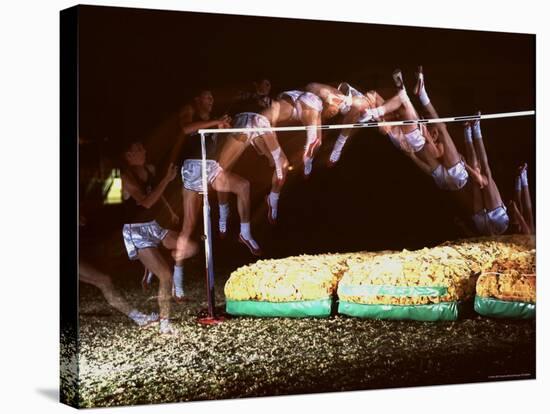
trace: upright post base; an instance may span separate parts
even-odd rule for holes
[[[217,316],[209,317],[211,316],[206,316],[204,317],[198,317],[198,319],[197,320],[199,324],[204,325],[216,325],[224,322],[225,318],[221,316]]]
[[[202,309],[198,314],[197,318],[197,322],[202,325],[216,325],[222,323],[226,320],[226,316],[219,315],[220,312],[212,312],[208,309]]]

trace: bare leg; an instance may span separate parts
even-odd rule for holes
[[[222,168],[226,171],[230,170],[234,164],[243,153],[247,145],[246,141],[248,137],[244,134],[231,134],[227,139],[221,151],[218,162]],[[227,221],[229,213],[229,194],[225,192],[217,192],[218,203],[219,207],[219,219],[218,228],[221,237],[224,237],[227,231]]]
[[[246,148],[246,136],[241,134],[235,135],[231,134],[227,139],[220,153],[218,162],[223,169],[227,170],[231,169],[234,164],[242,154]]]
[[[176,261],[173,273],[172,288],[172,293],[176,303],[181,303],[184,299],[184,290],[183,286],[184,270],[183,266],[185,257]],[[177,253],[177,247],[178,235],[175,231],[169,230],[162,243],[165,248],[171,251],[173,258]],[[186,257],[194,256],[198,250],[198,244],[195,242],[189,239],[188,242]]]
[[[274,154],[278,157],[280,168],[282,175],[282,180],[280,179],[276,168],[273,173],[272,178],[272,184],[271,191],[267,198],[268,208],[268,220],[271,224],[275,223],[277,215],[277,209],[280,192],[286,179],[288,172],[289,162],[285,154],[280,147],[275,133],[268,133],[256,139],[255,144],[260,150],[262,153],[266,154],[271,166],[275,166]],[[280,151],[273,153],[279,149]]]
[[[277,137],[275,133],[267,133],[261,137],[262,139],[259,143],[259,147],[265,147],[263,152],[268,154],[267,157],[271,159],[275,168],[274,175],[278,181],[277,186],[282,187],[283,184],[286,178],[288,167],[288,161],[286,156],[282,150],[279,144]]]
[[[524,187],[522,192],[523,194],[524,216],[525,219],[530,229],[531,234],[535,234],[535,230],[534,217],[532,211],[532,206],[531,204],[529,188],[528,187]]]
[[[170,315],[170,299],[171,295],[170,293],[172,277],[172,274],[169,266],[164,259],[164,258],[156,248],[138,249],[138,259],[159,278],[159,285],[158,300],[161,319],[168,319]]]
[[[273,174],[272,177],[272,186],[271,191],[273,192],[280,193],[284,184],[287,175],[289,163],[287,158],[285,154],[281,153],[280,157],[280,161],[282,168],[283,172],[284,170],[283,180],[279,179],[277,174],[275,170]]]
[[[201,203],[201,194],[183,188],[183,224],[182,229],[178,237],[176,249],[172,254],[178,265],[183,264],[183,260],[192,256],[192,253],[196,253],[196,244],[191,240],[191,236],[195,228],[199,214]]]
[[[424,147],[420,150],[415,152],[415,155],[422,161],[429,166],[432,171],[439,165],[437,158],[439,151],[430,138],[426,136],[425,139],[426,139]],[[404,103],[400,111],[400,117],[405,120],[410,119],[418,119],[418,115],[410,102]],[[416,125],[405,125],[400,127],[403,133],[407,134],[415,131],[419,127]]]
[[[322,144],[322,132],[320,128],[317,128],[322,124],[321,113],[318,112],[312,109],[303,109],[301,120],[303,125],[308,126],[306,133],[306,142],[302,158],[304,166],[304,176],[305,178],[309,177],[312,171],[314,158],[319,149]]]
[[[248,181],[237,175],[229,172],[224,171],[218,175],[212,184],[213,189],[220,192],[230,192],[236,194],[237,200],[238,211],[242,222],[249,222],[250,218],[250,185]]]
[[[289,163],[285,153],[282,151],[278,142],[276,135],[274,134],[266,134],[261,137],[256,142],[259,148],[261,148],[262,152],[269,154],[270,155],[266,155],[270,161],[271,166],[275,164],[275,160],[273,158],[273,152],[277,150],[277,149],[281,149],[281,152],[279,154],[279,162],[282,174],[282,180],[279,179],[276,171],[274,171],[272,178],[272,192],[280,193],[287,175],[288,171]]]
[[[343,129],[340,133],[335,142],[331,153],[329,159],[329,165],[332,166],[339,161],[342,151],[348,139],[356,133],[358,129]],[[356,107],[352,107],[348,113],[347,113],[342,121],[343,124],[355,123],[359,120],[361,114]]]
[[[439,166],[437,159],[441,156],[439,148],[434,143],[426,128],[421,129],[416,125],[405,125],[401,127],[411,148],[420,161],[427,165],[431,171]],[[396,69],[392,75],[396,86],[399,90],[398,95],[402,103],[400,114],[402,119],[409,120],[419,119],[418,115],[408,96],[404,86],[402,75],[400,70]],[[415,132],[418,128],[419,132]]]
[[[461,160],[461,156],[457,150],[445,124],[443,123],[434,124],[434,127],[437,132],[439,140],[443,145],[443,152],[441,160],[444,167],[449,168],[457,164]],[[424,113],[431,119],[439,118],[439,116],[431,101],[427,101],[422,105]]]
[[[225,192],[219,192],[215,193],[217,194],[218,203],[221,204],[228,204],[229,202],[229,194]]]
[[[528,184],[527,175],[527,166],[526,164],[522,173],[525,177],[522,177],[522,200],[524,209],[523,214],[525,220],[530,228],[531,234],[535,234],[534,215],[533,217],[532,209],[530,193]]]
[[[522,168],[521,167],[519,171],[520,173],[521,174],[516,177],[515,188],[515,203],[521,215],[523,216],[524,212],[522,197],[521,175]]]
[[[274,167],[275,164],[273,158],[267,145],[265,141],[265,135],[256,138],[254,142],[254,146],[258,153],[259,154],[266,157],[271,167]],[[278,140],[277,142],[277,147],[278,145]]]
[[[384,102],[381,106],[383,109],[383,115],[388,114],[397,110],[401,107],[402,103],[402,101],[399,95],[400,94],[397,94],[392,97]],[[412,119],[416,119],[414,118],[409,118]]]
[[[466,167],[470,176],[474,179],[480,189],[484,187],[488,184],[487,178],[482,175],[480,166],[474,146],[472,139],[471,126],[469,122],[464,124],[464,132],[466,155]]]
[[[522,234],[531,234],[531,230],[529,226],[520,212],[515,202],[511,200],[508,206],[508,209],[511,213],[511,224],[516,226],[517,231]]]
[[[474,168],[474,169],[479,170],[479,164],[475,150],[473,144],[471,137],[470,125],[465,123],[465,136],[466,158],[466,163]],[[472,209],[474,214],[478,212],[484,208],[483,195],[480,186],[475,184],[471,182],[470,189],[472,197]]]
[[[100,289],[103,295],[109,304],[111,306],[127,316],[132,310],[131,306],[128,303],[115,288],[110,277],[84,261],[80,260],[79,263],[79,280],[85,283],[90,284]]]
[[[480,166],[479,161],[477,157],[473,143],[472,138],[470,127],[470,123],[465,123],[464,126],[465,145],[466,151],[466,159],[468,164],[473,168],[480,171]]]
[[[481,172],[487,179],[488,185],[483,188],[483,193],[485,208],[491,210],[503,205],[503,203],[497,186],[492,177],[492,173],[489,164],[483,140],[480,133],[476,134],[474,129],[474,138],[473,140],[476,153],[479,159]]]
[[[230,210],[229,203],[229,193],[225,192],[216,192],[218,203],[219,212],[218,229],[220,237],[224,238],[227,233],[227,222],[229,215]]]
[[[163,246],[168,250],[175,250],[177,246],[177,241],[178,233],[172,230],[169,230],[167,234],[163,240],[162,241]]]
[[[231,192],[237,195],[237,203],[239,214],[241,221],[241,230],[239,238],[243,243],[247,245],[253,254],[258,255],[260,254],[260,249],[251,234],[250,227],[250,186],[249,181],[235,174],[224,171],[218,175],[212,184],[215,191]]]

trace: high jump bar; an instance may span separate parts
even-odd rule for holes
[[[471,115],[439,118],[393,121],[382,121],[378,122],[374,121],[353,123],[349,124],[325,125],[292,126],[265,128],[237,128],[203,129],[198,130],[198,134],[217,133],[235,133],[258,132],[304,131],[310,129],[319,129],[323,130],[338,129],[367,128],[386,126],[401,126],[415,124],[431,124],[438,123],[461,122],[476,120],[494,119],[516,117],[536,115],[533,109],[528,111],[508,112],[500,113]]]

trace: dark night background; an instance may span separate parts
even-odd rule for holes
[[[480,109],[484,114],[535,109],[535,35],[530,35],[286,19],[83,6],[79,8],[79,62],[80,136],[93,143],[80,146],[81,198],[86,178],[115,142],[137,137],[146,143],[149,158],[163,174],[165,161],[178,136],[176,113],[189,97],[190,88],[199,83],[209,84],[215,97],[214,113],[222,114],[235,91],[248,87],[257,74],[265,74],[273,83],[273,93],[300,87],[311,81],[328,83],[347,81],[362,90],[377,89],[386,98],[393,94],[392,71],[401,67],[411,98],[416,65],[424,65],[428,94],[441,116],[466,115]],[[306,183],[301,176],[301,166],[296,166],[282,192],[277,227],[267,225],[264,197],[269,192],[271,171],[265,158],[259,158],[250,147],[233,170],[251,181],[253,214],[252,231],[268,258],[317,252],[417,248],[464,236],[452,220],[459,213],[448,194],[437,189],[432,179],[424,174],[376,130],[364,129],[348,142],[339,164],[330,170],[326,164],[336,133],[326,134],[311,177]],[[535,186],[535,117],[525,117],[482,121],[482,129],[493,173],[505,204],[512,196],[517,165],[528,161],[532,198]],[[89,231],[108,246],[112,255],[125,254],[120,233],[121,211],[118,206],[101,207],[92,200],[84,200]],[[238,266],[255,260],[237,241],[238,217],[233,198],[229,240],[214,239],[216,265]],[[289,158],[296,157],[305,142],[304,133],[279,134],[279,141]],[[168,190],[171,202],[181,211],[181,177],[176,178]],[[448,125],[458,149],[462,152],[462,125]],[[217,223],[217,203],[212,202],[214,230]]]

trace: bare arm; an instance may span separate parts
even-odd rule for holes
[[[532,232],[530,227],[524,217],[523,217],[516,204],[512,199],[509,204],[509,209],[516,219],[517,220],[520,227],[520,230],[522,234],[531,234]]]
[[[177,224],[179,223],[179,217],[173,210],[171,206],[164,196],[162,195],[160,198],[164,205],[166,207],[170,214],[172,223]]]
[[[177,174],[177,168],[172,164],[170,164],[166,175],[154,189],[148,194],[144,194],[140,187],[133,177],[127,174],[123,173],[121,177],[124,189],[136,202],[140,206],[144,207],[148,209],[157,203],[169,182],[173,180]]]
[[[346,95],[337,89],[332,86],[324,84],[316,83],[311,83],[306,86],[305,90],[318,96],[323,101],[324,105],[327,105],[330,109],[331,114],[333,110],[338,111],[343,102],[346,100]]]
[[[429,165],[423,161],[413,153],[405,152],[405,153],[422,171],[426,174],[431,176],[432,172],[432,171]]]
[[[163,203],[167,209],[172,215],[176,215],[176,214],[171,207],[171,206],[164,196],[162,195],[161,194],[160,199]]]
[[[203,121],[193,121],[193,116],[195,111],[191,105],[185,105],[180,112],[179,116],[179,120],[181,131],[186,135],[192,134],[196,132],[201,129],[217,128],[224,127],[229,127],[228,122],[229,124],[230,118],[226,115],[222,116],[220,119],[216,119]]]
[[[334,95],[340,96],[343,94],[339,90],[329,85],[318,83],[313,82],[306,85],[304,90],[311,93],[315,94],[320,97],[323,101],[328,100],[329,96]]]

